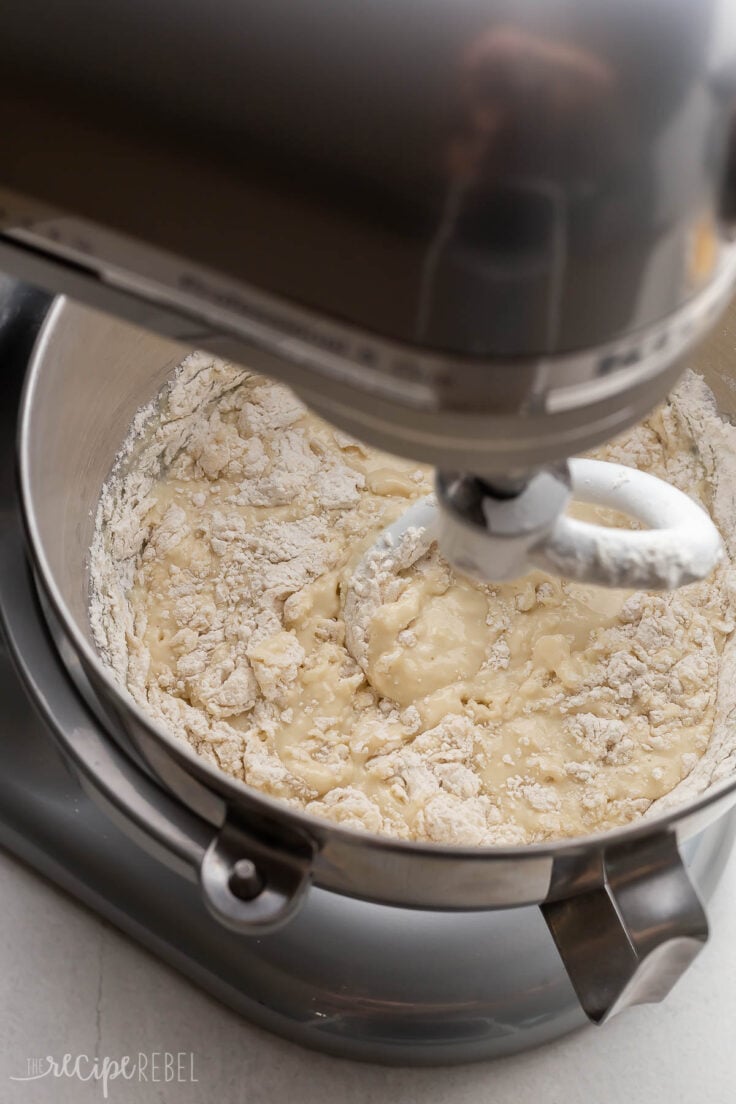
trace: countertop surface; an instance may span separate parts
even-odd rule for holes
[[[493,1063],[442,1069],[388,1069],[348,1062],[308,1052],[252,1027],[17,861],[0,852],[0,973],[4,982],[0,1032],[0,1101],[16,1104],[84,1104],[105,1099],[103,1082],[82,1079],[93,1067],[80,1056],[119,1059],[124,1055],[150,1054],[147,1076],[155,1070],[159,1080],[123,1079],[110,1065],[106,1099],[126,1104],[332,1104],[532,1104],[665,1104],[731,1104],[736,1101],[736,861],[732,859],[710,908],[712,940],[663,1005],[632,1009],[601,1029],[589,1029],[537,1051]],[[81,1059],[70,1077],[48,1075],[45,1055]]]

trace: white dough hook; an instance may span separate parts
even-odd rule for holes
[[[465,501],[462,512],[453,509],[452,489],[438,477],[437,494],[418,501],[382,533],[357,566],[356,577],[368,574],[377,549],[395,546],[412,530],[412,563],[421,557],[435,540],[446,559],[460,571],[483,581],[496,582],[517,578],[536,568],[582,582],[629,589],[670,590],[707,577],[724,553],[720,534],[706,512],[688,495],[654,475],[614,463],[589,459],[569,460],[563,482],[558,471],[540,471],[521,495],[506,500],[480,496],[474,504],[475,517],[470,517]],[[571,496],[582,502],[613,508],[649,526],[645,531],[613,528],[572,519],[563,512]],[[546,510],[549,520],[539,523]]]

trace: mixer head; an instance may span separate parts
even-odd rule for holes
[[[436,466],[440,509],[460,534],[487,535],[490,515],[511,516],[510,497],[537,502],[535,525],[550,528],[566,495],[531,495],[541,481],[557,487],[566,459],[611,437],[645,415],[674,383],[684,358],[726,304],[736,273],[729,228],[736,204],[733,111],[736,95],[736,17],[732,0],[489,0],[430,0],[419,8],[408,0],[294,5],[283,0],[254,0],[246,7],[217,0],[204,24],[198,4],[163,0],[154,7],[115,0],[99,14],[27,0],[6,6],[0,43],[0,125],[7,140],[0,175],[0,268],[283,379],[325,418],[377,446]],[[107,48],[111,21],[116,27],[115,50]],[[206,79],[191,80],[206,58]],[[165,27],[165,50],[155,47]]]

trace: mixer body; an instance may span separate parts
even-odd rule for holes
[[[642,416],[670,388],[681,360],[727,299],[735,269],[727,232],[736,190],[730,165],[736,70],[736,20],[730,0],[554,0],[431,1],[421,6],[389,0],[364,5],[218,1],[205,18],[196,3],[114,3],[94,18],[81,4],[50,11],[38,0],[6,5],[0,42],[0,125],[6,138],[0,181],[0,265],[10,272],[283,378],[328,419],[380,447],[447,469],[500,479],[590,448]]]

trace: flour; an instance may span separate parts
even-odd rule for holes
[[[729,557],[709,580],[668,595],[599,591],[535,573],[513,584],[485,588],[457,578],[417,531],[376,552],[370,569],[355,580],[354,569],[381,530],[429,492],[430,471],[374,451],[310,415],[287,389],[197,352],[185,361],[157,404],[139,414],[101,497],[90,561],[92,630],[101,653],[118,681],[152,718],[235,778],[317,816],[368,831],[444,843],[522,843],[611,827],[693,796],[736,768],[736,733],[729,719],[736,705],[735,658],[729,645],[735,600],[736,431],[721,421],[704,382],[690,373],[664,407],[596,455],[655,472],[705,505],[724,536]]]
[[[356,567],[351,576],[345,599],[344,610],[347,646],[350,653],[364,670],[368,663],[368,631],[373,618],[386,601],[392,601],[400,594],[402,587],[401,573],[411,567],[427,553],[430,544],[423,530],[410,526],[396,545],[385,535],[369,553]],[[398,635],[399,642],[410,646],[417,641],[412,629],[403,629]]]

